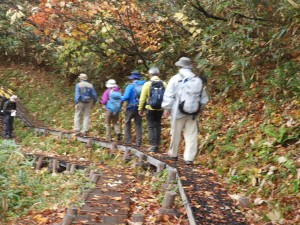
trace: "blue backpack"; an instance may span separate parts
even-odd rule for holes
[[[81,93],[80,98],[81,102],[85,103],[89,103],[92,99],[92,87],[86,86],[84,86]]]
[[[121,93],[118,91],[112,91],[114,90],[110,91],[109,96],[109,100],[107,102],[106,107],[108,111],[114,113],[112,114],[117,114],[121,109],[121,102],[122,104],[121,97],[122,96]]]
[[[138,106],[139,104],[139,100],[142,90],[142,86],[143,88],[144,83],[140,84],[142,83],[136,83],[132,84],[134,85],[134,96],[135,102],[134,106]]]

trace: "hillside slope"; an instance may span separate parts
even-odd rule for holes
[[[228,188],[234,199],[244,196],[249,197],[251,203],[249,208],[245,208],[249,222],[256,224],[264,224],[267,220],[276,224],[295,224],[300,221],[300,195],[299,191],[300,175],[300,143],[299,139],[300,131],[300,101],[296,98],[279,102],[273,101],[270,94],[276,94],[270,85],[263,86],[263,81],[258,81],[246,89],[235,89],[221,94],[213,88],[214,80],[210,80],[209,85],[211,100],[205,111],[201,116],[199,124],[200,131],[199,138],[200,146],[197,161],[202,164],[217,171],[226,183]],[[15,91],[21,100],[35,117],[43,121],[50,126],[62,129],[71,130],[73,125],[73,116],[74,110],[73,98],[74,84],[69,84],[63,76],[53,74],[42,69],[23,65],[13,65],[5,66],[1,65],[0,70],[1,85],[8,86]],[[97,104],[93,109],[90,130],[92,136],[104,136],[104,110]],[[169,132],[168,121],[164,121],[163,140],[163,147],[167,149],[169,142]],[[104,91],[97,88],[98,95]],[[147,144],[147,136],[143,142]],[[267,93],[267,87],[271,88]],[[100,87],[100,83],[95,86]]]

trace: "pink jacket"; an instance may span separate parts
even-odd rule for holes
[[[109,88],[105,90],[101,98],[101,100],[99,100],[99,103],[103,105],[107,105],[106,104],[109,99],[109,94],[111,90],[117,91],[121,93],[121,91],[118,86],[117,86],[113,88]]]

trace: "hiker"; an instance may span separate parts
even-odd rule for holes
[[[112,122],[114,129],[116,135],[117,133],[117,140],[120,141],[121,139],[121,134],[120,129],[118,123],[118,116],[122,106],[121,97],[122,97],[121,92],[117,85],[115,80],[113,79],[109,79],[106,83],[107,88],[103,94],[100,101],[99,100],[100,104],[104,105],[105,107],[106,121],[105,119],[106,133],[106,139],[107,141],[111,141],[111,134],[110,123]]]
[[[138,112],[138,109],[139,99],[142,87],[145,82],[145,81],[141,80],[141,75],[137,72],[135,71],[131,73],[131,75],[127,78],[132,82],[126,86],[124,93],[121,99],[127,102],[125,116],[125,143],[130,145],[132,137],[131,132],[131,120],[134,119],[136,135],[136,147],[140,147],[142,143],[142,119]]]
[[[140,116],[143,116],[146,108],[146,114],[148,129],[148,139],[150,147],[147,151],[153,152],[157,152],[159,149],[159,145],[161,137],[161,120],[163,112],[161,106],[165,89],[167,84],[159,78],[160,73],[159,68],[153,67],[149,69],[148,73],[150,77],[150,80],[146,82],[143,86],[140,98],[139,104],[139,108],[138,108]]]
[[[179,69],[178,73],[170,79],[165,92],[163,100],[162,107],[164,110],[164,117],[168,118],[171,114],[171,141],[168,154],[172,159],[177,160],[178,158],[178,150],[181,139],[181,132],[183,131],[185,143],[185,148],[183,157],[186,165],[192,165],[197,152],[198,119],[197,116],[204,108],[208,101],[208,97],[202,80],[194,74],[191,70],[193,66],[190,58],[182,57],[175,64]]]
[[[16,110],[17,108],[16,101],[18,97],[16,95],[12,95],[9,99],[4,102],[3,107],[3,120],[4,128],[3,137],[6,138],[13,138],[12,131],[13,133],[13,127],[14,119],[16,115]]]
[[[80,135],[80,118],[82,113],[84,114],[83,117],[83,123],[82,127],[81,134],[87,136],[88,132],[89,118],[90,112],[92,105],[95,105],[97,98],[95,90],[92,84],[88,82],[87,83],[88,78],[86,74],[82,73],[81,73],[78,78],[80,79],[80,82],[76,84],[75,89],[75,99],[74,97],[75,105],[75,109],[74,124],[76,135]]]

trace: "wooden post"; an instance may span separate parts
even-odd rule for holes
[[[83,200],[87,200],[87,199],[89,195],[92,191],[90,190],[84,190],[81,195],[81,197]]]
[[[167,183],[168,185],[174,182],[176,178],[177,172],[175,169],[170,169],[169,171],[168,180],[167,178]]]
[[[61,139],[62,139],[64,134],[62,131],[60,133],[59,131],[58,138]]]
[[[167,191],[165,195],[161,209],[160,207],[158,213],[161,217],[161,215],[165,215],[178,216],[177,214],[178,214],[173,208],[175,200],[176,194],[174,191]]]
[[[58,160],[53,158],[52,161],[52,172],[53,174],[58,172],[58,168],[59,164],[58,166]]]
[[[169,209],[173,208],[174,202],[175,202],[175,198],[177,194],[173,191],[169,191],[167,192],[166,193],[162,204],[162,208]]]
[[[45,137],[48,133],[49,135],[49,130],[48,129],[44,129],[43,134]]]
[[[76,164],[71,164],[70,171],[70,173],[75,173],[76,168]]]
[[[76,216],[74,215],[72,215],[66,214],[63,219],[62,225],[71,225]]]
[[[133,214],[132,217],[132,221],[134,224],[137,223],[141,225],[143,224],[144,220],[144,215],[142,214]]]
[[[71,165],[71,163],[67,163],[66,166],[66,171],[70,171],[72,163]]]
[[[123,159],[125,162],[129,162],[130,161],[129,150],[127,149],[125,149],[123,157]]]
[[[101,176],[102,175],[98,173],[94,173],[92,176],[91,181],[93,183],[97,184],[97,183],[99,180]]]
[[[94,142],[93,139],[89,138],[86,145],[86,148],[91,148]]]
[[[91,181],[93,174],[96,172],[94,170],[90,170],[89,174],[89,178]]]
[[[74,207],[69,208],[67,209],[67,213],[68,215],[72,215],[76,216],[78,212],[78,209]]]
[[[155,172],[159,173],[163,171],[166,165],[167,164],[160,162],[162,163],[159,163],[157,167],[157,171]]]
[[[52,173],[53,169],[53,160],[54,159],[50,158],[48,164],[48,172],[51,173]]]
[[[139,155],[138,162],[140,163],[144,163],[142,162],[146,159],[146,155],[142,153],[140,153]]]
[[[110,157],[113,157],[114,155],[114,153],[117,148],[117,144],[115,142],[111,142],[110,149]]]
[[[36,128],[34,131],[34,136],[37,136],[35,137],[39,136],[39,132]]]
[[[41,169],[44,157],[45,156],[39,156],[39,157],[36,164],[36,168],[34,169],[39,170]]]
[[[39,157],[40,156],[35,155],[34,158],[33,163],[32,161],[32,165],[35,169],[36,168],[36,164]]]

